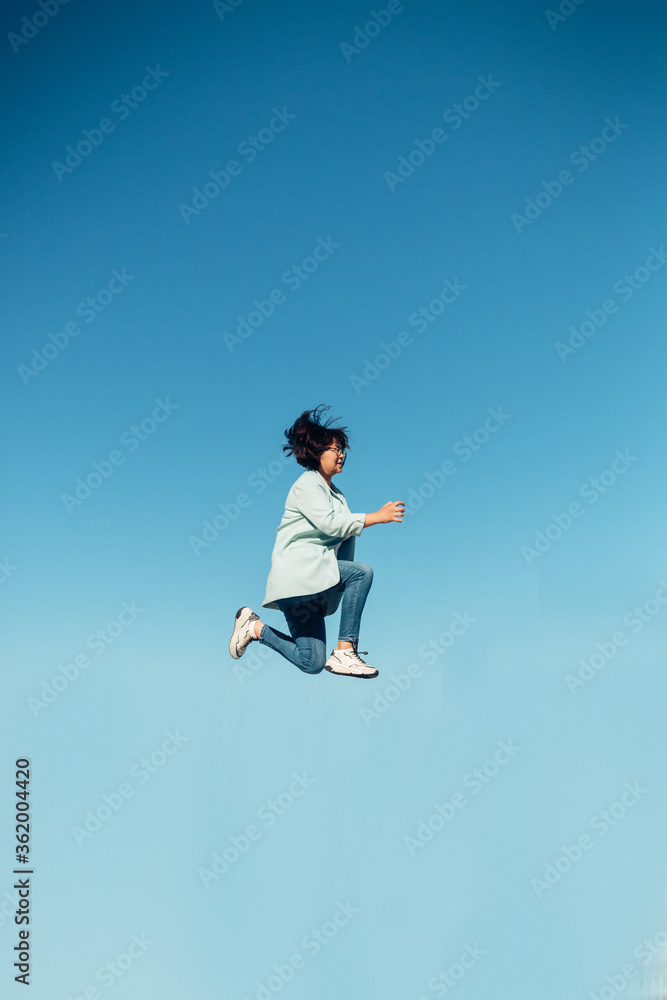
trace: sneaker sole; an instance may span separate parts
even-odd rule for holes
[[[371,679],[376,677],[380,674],[377,670],[373,673],[358,673],[338,671],[327,665],[325,665],[325,669],[333,674],[364,679]]]
[[[247,608],[244,606],[238,610],[235,617],[235,626],[229,642],[229,651],[232,658],[239,659],[243,654],[247,648],[247,646],[239,652],[238,650],[237,639],[238,633],[248,619],[249,616],[245,616],[242,622],[239,620],[242,613]]]

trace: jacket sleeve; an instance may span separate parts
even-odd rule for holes
[[[354,514],[344,511],[335,511],[332,507],[326,490],[314,483],[306,485],[300,484],[294,489],[294,501],[297,508],[310,523],[328,537],[344,538],[350,535],[360,535],[365,523],[365,513]]]

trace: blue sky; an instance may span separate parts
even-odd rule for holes
[[[190,995],[255,998],[293,955],[302,957],[278,990],[286,997],[433,997],[468,945],[484,952],[455,984],[458,997],[597,995],[624,965],[644,974],[637,946],[667,927],[662,713],[665,588],[662,300],[667,266],[663,201],[663,17],[648,4],[563,3],[559,18],[537,3],[446,5],[424,0],[374,6],[262,2],[64,5],[55,12],[14,2],[3,8],[2,84],[13,96],[6,113],[0,248],[5,278],[2,394],[6,415],[2,599],[5,603],[4,802],[12,803],[14,759],[31,757],[35,860],[33,994],[40,997]],[[259,609],[286,492],[301,470],[281,457],[285,430],[301,411],[323,402],[349,431],[352,446],[339,485],[354,512],[413,498],[405,523],[370,528],[357,542],[357,556],[376,571],[360,639],[380,677],[366,686],[327,674],[308,678],[276,655],[252,646],[237,671],[226,650],[234,614],[243,603]],[[548,868],[584,836],[592,843],[548,891],[535,887]],[[126,952],[134,935],[150,943],[112,983],[97,971]],[[458,791],[466,801],[438,832],[427,823]],[[613,651],[581,687],[566,681],[610,644]],[[446,652],[442,643],[458,613],[475,620]],[[16,931],[0,906],[3,955],[10,955]],[[192,543],[219,514],[222,530],[204,546]],[[100,808],[106,819],[86,837],[74,833]],[[495,756],[502,740],[519,748],[501,767]],[[3,806],[3,842],[13,842],[13,814]],[[613,807],[620,817],[603,834],[600,813]],[[212,865],[248,845],[215,879]],[[309,934],[337,928],[316,951]],[[467,775],[488,767],[478,793]],[[434,836],[410,852],[419,829]],[[435,662],[422,649],[441,643]]]

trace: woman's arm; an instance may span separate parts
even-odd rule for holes
[[[355,514],[342,510],[338,511],[332,508],[328,489],[324,484],[321,488],[317,483],[310,482],[306,484],[302,483],[294,490],[293,501],[298,510],[315,527],[325,535],[343,539],[350,535],[360,535],[363,529],[365,516],[363,513]]]

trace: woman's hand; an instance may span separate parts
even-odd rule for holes
[[[390,501],[383,505],[377,512],[366,514],[365,526],[369,526],[373,524],[396,522],[402,523],[405,511],[405,504],[400,501]]]

